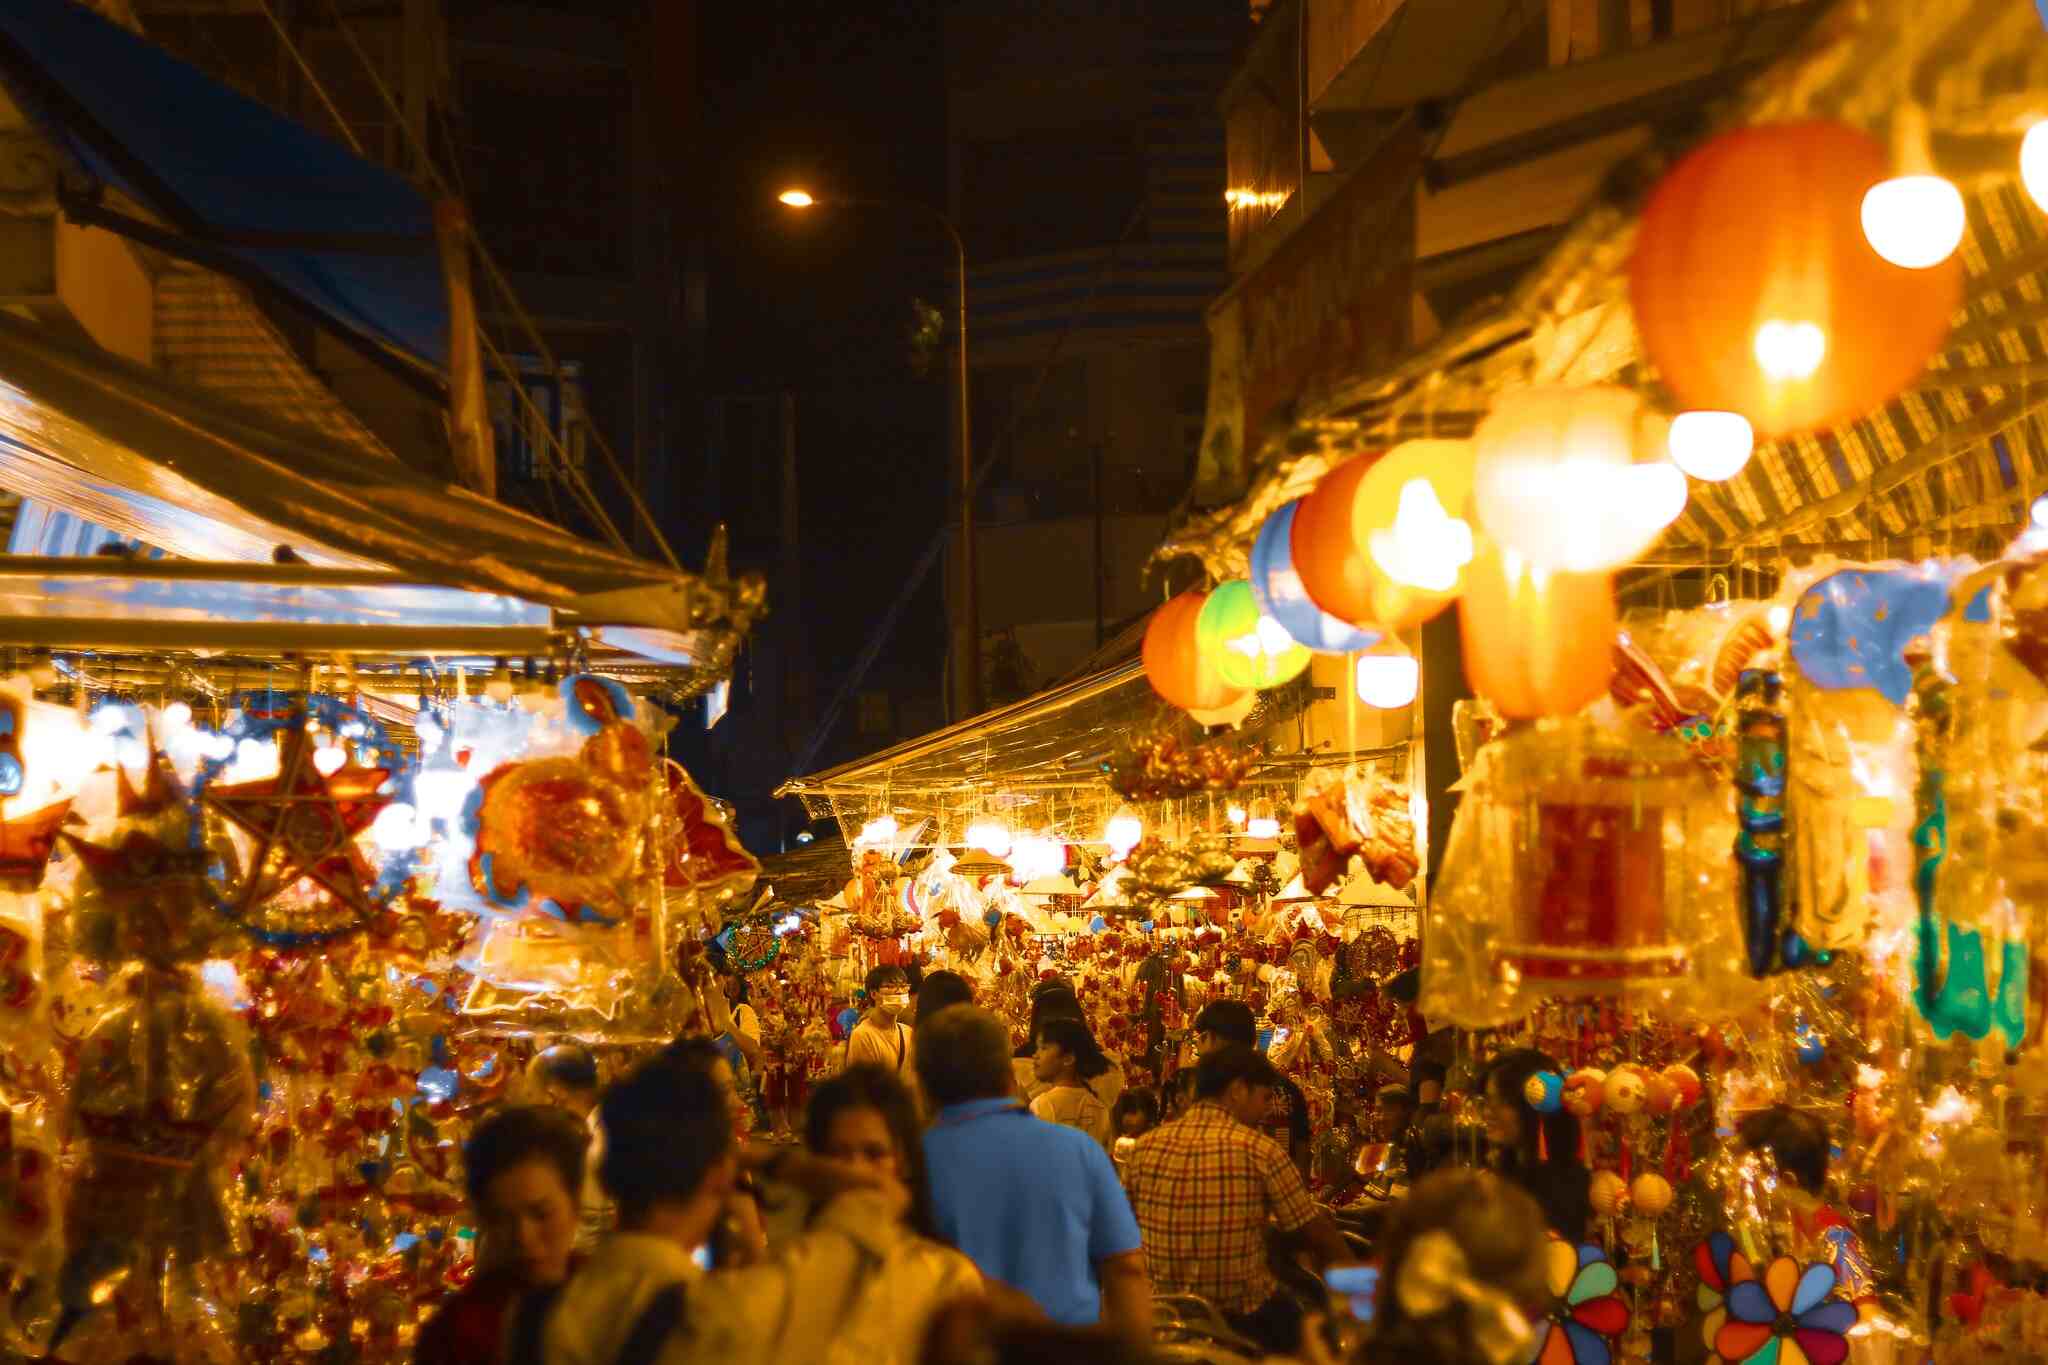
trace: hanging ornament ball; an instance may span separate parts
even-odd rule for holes
[[[1309,667],[1310,651],[1291,637],[1279,622],[1262,610],[1248,580],[1231,580],[1212,590],[1197,617],[1197,647],[1214,665],[1225,683],[1235,688],[1268,689],[1290,680]]]
[[[1765,439],[1852,420],[1885,403],[1920,374],[1942,343],[1963,295],[1960,253],[1929,269],[1909,269],[1885,261],[1867,244],[1861,214],[1866,192],[1892,175],[1890,159],[1880,142],[1845,123],[1810,121],[1741,128],[1717,137],[1680,162],[1659,184],[1643,211],[1630,268],[1630,297],[1645,349],[1667,385],[1687,408],[1742,413]]]
[[[1377,577],[1365,553],[1353,536],[1353,509],[1359,487],[1380,456],[1374,453],[1356,456],[1333,468],[1296,507],[1292,533],[1292,560],[1310,600],[1321,609],[1345,621],[1361,623],[1374,622],[1374,582]]]
[[[1237,703],[1243,689],[1225,682],[1214,659],[1201,650],[1196,626],[1208,595],[1205,591],[1195,590],[1178,595],[1157,609],[1147,627],[1142,644],[1143,665],[1154,691],[1166,701],[1184,710],[1214,711]]]
[[[1262,609],[1282,626],[1291,637],[1313,651],[1336,654],[1351,653],[1371,647],[1381,639],[1380,631],[1355,626],[1323,610],[1310,598],[1295,565],[1292,541],[1299,500],[1281,506],[1266,519],[1252,548],[1249,563],[1249,581]]]
[[[1661,1079],[1670,1085],[1674,1092],[1673,1112],[1679,1112],[1688,1109],[1699,1102],[1703,1094],[1703,1086],[1700,1077],[1692,1067],[1684,1063],[1672,1063],[1660,1073]]]
[[[1604,1084],[1603,1105],[1611,1113],[1625,1116],[1635,1114],[1643,1109],[1647,1099],[1648,1081],[1643,1069],[1633,1064],[1622,1064],[1609,1073]]]
[[[1619,1174],[1610,1170],[1601,1170],[1593,1173],[1589,1185],[1589,1201],[1594,1212],[1601,1217],[1610,1219],[1618,1216],[1627,1193],[1627,1185]]]
[[[1530,1075],[1524,1085],[1524,1099],[1530,1107],[1540,1113],[1548,1114],[1558,1112],[1562,1106],[1564,1078],[1556,1072],[1539,1071]]]
[[[1636,1177],[1629,1187],[1629,1195],[1636,1212],[1645,1218],[1657,1218],[1670,1208],[1675,1198],[1675,1192],[1670,1182],[1660,1174],[1644,1173]]]
[[[1565,1111],[1581,1118],[1591,1117],[1601,1106],[1606,1078],[1605,1073],[1595,1068],[1579,1068],[1568,1075],[1563,1084],[1561,1102]]]
[[[1677,1088],[1662,1071],[1649,1073],[1647,1077],[1644,1107],[1644,1112],[1654,1116],[1667,1116],[1674,1112],[1677,1106]]]

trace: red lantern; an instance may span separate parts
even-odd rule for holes
[[[1379,576],[1353,536],[1353,509],[1358,488],[1379,457],[1378,452],[1353,458],[1331,470],[1297,506],[1291,537],[1292,558],[1304,590],[1314,604],[1332,616],[1354,623],[1374,621],[1374,585]]]
[[[1886,402],[1919,376],[1942,343],[1961,301],[1963,272],[1959,253],[1930,269],[1906,269],[1884,261],[1867,243],[1860,216],[1865,191],[1894,174],[1884,148],[1867,134],[1840,123],[1816,121],[1739,129],[1722,135],[1681,161],[1656,188],[1643,212],[1630,271],[1631,302],[1645,350],[1684,407],[1742,413],[1760,436],[1776,436],[1856,419]]]
[[[1142,645],[1142,658],[1147,677],[1156,693],[1170,703],[1185,710],[1212,711],[1232,705],[1240,699],[1243,691],[1224,682],[1215,664],[1200,650],[1196,625],[1208,592],[1197,590],[1181,594],[1160,607],[1148,624]]]

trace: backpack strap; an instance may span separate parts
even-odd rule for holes
[[[546,1319],[562,1292],[561,1285],[523,1294],[515,1303],[510,1334],[508,1338],[505,1365],[543,1365],[542,1339]]]
[[[685,1291],[683,1283],[675,1283],[659,1292],[638,1317],[613,1365],[655,1365],[663,1347],[683,1322],[685,1307]]]

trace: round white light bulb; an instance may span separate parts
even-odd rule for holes
[[[1780,382],[1809,380],[1818,370],[1826,355],[1827,341],[1825,332],[1818,324],[1808,321],[1795,322],[1773,319],[1759,326],[1753,341],[1753,353],[1760,367],[1768,378]]]
[[[2022,141],[2019,159],[2019,169],[2022,182],[2029,196],[2038,207],[2048,210],[2048,118],[2031,125]]]
[[[1143,838],[1143,824],[1137,814],[1127,806],[1120,808],[1109,820],[1105,829],[1105,841],[1119,858],[1128,854]]]
[[[982,850],[999,859],[1006,857],[1011,852],[1012,836],[1008,827],[1000,821],[991,819],[980,819],[971,823],[966,831],[964,841],[969,847]]]
[[[1746,466],[1754,449],[1754,433],[1751,423],[1739,413],[1707,410],[1682,412],[1672,420],[1667,445],[1673,462],[1687,475],[1705,482],[1718,482],[1732,477]]]
[[[1936,174],[1898,176],[1871,187],[1862,201],[1861,220],[1866,239],[1879,256],[1905,269],[1929,269],[1947,259],[1961,243],[1967,223],[1965,204],[1957,187]]]
[[[1354,666],[1356,694],[1362,702],[1379,709],[1397,709],[1413,704],[1419,690],[1419,662],[1410,654],[1371,654],[1358,654]]]

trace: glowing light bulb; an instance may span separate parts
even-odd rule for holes
[[[1753,345],[1755,359],[1767,377],[1778,382],[1804,381],[1811,378],[1818,370],[1826,355],[1827,341],[1825,332],[1818,324],[1808,321],[1795,322],[1773,319],[1762,324],[1756,332]]]
[[[2030,126],[2022,141],[2019,158],[2020,176],[2027,193],[2037,206],[2048,211],[2048,119],[2043,119]]]
[[[328,745],[316,749],[312,756],[313,767],[323,776],[331,775],[345,765],[347,757],[346,751],[338,745]]]
[[[182,729],[190,725],[193,714],[189,705],[181,701],[174,701],[164,708],[161,714],[161,720],[164,726],[173,730]]]
[[[1754,449],[1754,431],[1748,419],[1735,412],[1699,410],[1681,413],[1672,420],[1668,440],[1668,449],[1673,462],[1687,475],[1705,482],[1718,482],[1732,477],[1746,466]]]
[[[1251,819],[1247,826],[1246,832],[1248,836],[1257,839],[1276,839],[1280,831],[1279,821],[1270,815]]]
[[[1374,562],[1395,582],[1433,592],[1449,592],[1456,588],[1460,572],[1474,557],[1473,533],[1467,522],[1449,515],[1428,480],[1412,478],[1401,488],[1393,528],[1371,532],[1369,550]]]
[[[1419,662],[1404,650],[1398,653],[1363,653],[1355,657],[1354,669],[1356,694],[1362,702],[1379,709],[1396,709],[1412,705],[1419,691]]]
[[[863,845],[886,844],[892,843],[898,835],[898,825],[893,815],[884,815],[864,823],[856,842]]]
[[[2040,529],[2048,529],[2048,494],[2034,500],[2030,510],[2030,519],[2033,526]]]
[[[1959,247],[1966,228],[1966,210],[1960,191],[1943,177],[1931,174],[1901,175],[1874,185],[1863,197],[1860,220],[1867,240],[1880,257],[1905,269],[1929,269],[1947,259]]]
[[[1247,819],[1247,812],[1243,806],[1233,805],[1227,808],[1227,817],[1230,824],[1235,827],[1243,827]]]
[[[1124,857],[1143,839],[1144,828],[1140,817],[1127,805],[1118,809],[1107,822],[1104,835],[1105,841],[1119,860]]]
[[[405,803],[394,803],[380,811],[369,828],[370,839],[382,850],[395,852],[414,848],[424,841],[419,837],[417,812],[413,806]]]
[[[1011,879],[1019,885],[1060,873],[1066,864],[1066,850],[1063,842],[1047,835],[1025,835],[1016,839],[1011,851],[1010,860],[1012,867]]]
[[[980,849],[999,859],[1008,856],[1012,847],[1012,836],[1008,827],[1000,821],[982,818],[971,823],[965,833],[964,841],[969,847]]]

